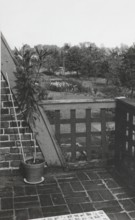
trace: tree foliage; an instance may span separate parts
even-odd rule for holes
[[[65,55],[65,66],[68,72],[69,71],[76,71],[77,74],[77,76],[81,69],[81,57],[80,48],[76,46],[74,46],[68,49],[66,54]]]
[[[41,49],[42,48],[36,47],[32,49],[27,46],[24,45],[20,51],[19,52],[16,48],[15,53],[15,55],[17,63],[15,75],[16,75],[16,87],[17,99],[19,103],[20,108],[28,123],[32,125],[34,125],[35,118],[38,117],[38,104],[37,106],[38,101],[44,98],[47,98],[47,93],[46,88],[42,88],[39,83],[39,79],[40,71],[44,62],[44,58],[46,57],[46,52]]]
[[[128,49],[123,55],[122,60],[122,64],[120,70],[120,78],[122,85],[130,89],[131,91],[131,98],[133,95],[133,93],[135,89],[135,47],[134,45]]]
[[[38,45],[34,48],[30,48],[30,45],[25,45],[25,50],[28,53],[35,54],[40,58],[40,62],[38,61],[38,66],[36,66],[36,59],[34,68],[40,68],[40,71],[55,74],[55,72],[59,72],[60,69],[63,69],[63,73],[67,72],[66,71],[75,73],[78,78],[80,75],[88,77],[101,77],[106,78],[106,85],[112,84],[118,87],[125,87],[131,90],[131,95],[135,89],[135,72],[134,74],[135,68],[135,46],[128,47],[124,45],[120,47],[112,48],[98,47],[93,43],[89,42],[85,42],[75,46],[70,46],[72,45],[66,43],[63,47],[59,47],[54,45]],[[27,62],[27,56],[29,55],[25,55],[26,57],[25,62]],[[42,64],[42,69],[39,64],[41,62]],[[21,48],[21,53],[23,50]]]

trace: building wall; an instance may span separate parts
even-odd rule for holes
[[[29,127],[21,115],[17,115],[17,121],[19,122],[16,122],[15,117],[14,110],[9,87],[6,81],[2,76],[1,79],[1,104],[0,109],[1,107],[0,122],[0,170],[5,169],[18,169],[20,164],[20,162],[22,159],[22,153],[20,145],[20,140],[22,144],[26,156],[29,157],[33,151],[33,146],[34,142],[33,137],[31,131]],[[17,114],[19,111],[18,105],[15,101],[14,103]],[[38,153],[41,154],[40,150],[37,146]],[[20,131],[20,136],[19,134]],[[20,139],[21,136],[21,140]]]

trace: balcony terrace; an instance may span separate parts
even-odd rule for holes
[[[36,185],[29,185],[24,182],[19,170],[0,170],[0,219],[5,220],[10,219],[17,220],[41,218],[45,217],[92,211],[97,210],[103,210],[111,220],[128,220],[135,219],[135,193],[133,189],[134,179],[133,171],[134,151],[134,104],[125,100],[110,101],[105,100],[93,102],[81,100],[79,101],[68,101],[64,102],[60,101],[48,101],[41,104],[43,109],[49,114],[50,119],[54,132],[56,131],[56,138],[63,152],[64,145],[62,143],[62,137],[70,139],[66,152],[70,152],[71,156],[68,161],[65,156],[66,169],[53,167],[48,167],[45,171],[44,175],[45,179],[43,183]],[[85,142],[81,142],[82,146],[75,144],[78,137],[85,137]],[[85,157],[77,158],[77,152],[80,152],[85,150]],[[81,130],[76,130],[76,122],[81,126],[81,123],[85,124]],[[61,118],[67,110],[71,118]],[[60,130],[61,124],[65,125],[70,124],[70,129],[63,128]],[[113,138],[108,140],[108,132],[113,134]],[[76,117],[77,110],[82,112]],[[115,128],[118,131],[114,137]],[[121,172],[122,168],[126,172]],[[98,138],[94,139],[96,135]],[[128,184],[130,180],[131,185]]]
[[[17,171],[0,171],[0,199],[1,203],[0,214],[0,220],[6,220],[8,219],[13,220],[23,220],[39,218],[39,219],[44,217],[86,212],[90,211],[99,210],[103,210],[111,220],[131,220],[135,219],[135,195],[124,183],[117,173],[113,170],[108,171],[102,168],[103,169],[89,169],[64,172],[61,170],[56,170],[56,169],[45,171],[45,179],[44,183],[37,185],[29,185],[24,183],[22,178]]]
[[[57,101],[50,100],[41,102],[39,106],[40,115],[40,119],[37,123],[38,134],[37,141],[48,165],[44,173],[45,181],[37,185],[31,185],[24,183],[23,178],[18,168],[22,158],[20,146],[16,145],[18,138],[18,130],[20,133],[22,142],[29,152],[29,144],[33,143],[31,131],[28,127],[25,122],[18,117],[16,122],[13,116],[14,111],[11,97],[14,93],[15,79],[14,73],[15,69],[15,63],[11,51],[3,37],[2,38],[2,66],[1,101],[0,106],[1,110],[0,145],[0,220],[24,220],[75,213],[86,212],[97,210],[103,210],[111,220],[131,220],[135,219],[135,191],[134,189],[135,179],[135,107],[134,102],[125,99],[107,100],[62,100]],[[8,73],[10,85],[6,82],[6,74]],[[15,108],[18,108],[15,102]]]

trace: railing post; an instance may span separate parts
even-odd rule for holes
[[[131,111],[129,115],[129,126],[127,127],[129,127],[128,142],[129,144],[128,145],[127,156],[130,158],[132,158],[132,148],[133,142],[132,138],[133,134],[133,112]]]
[[[126,131],[127,117],[127,113],[124,109],[122,105],[120,100],[118,99],[116,99],[116,103],[115,118],[115,145],[114,156],[114,160],[115,166],[119,167],[121,162],[125,156],[123,155],[125,155],[126,143]]]
[[[71,149],[72,157],[72,161],[75,161],[76,159],[76,112],[73,108],[70,112],[71,116],[71,147],[72,151]]]
[[[106,114],[105,109],[101,109],[101,113],[100,111],[101,117],[101,143],[102,151],[102,155],[104,159],[106,158],[107,148],[106,133],[106,116],[105,118]]]
[[[87,159],[90,160],[91,158],[91,109],[86,109],[86,145]]]
[[[120,146],[119,139],[120,141],[119,133],[120,129],[119,131],[120,127],[120,114],[118,100],[116,100],[116,104],[115,117],[115,148],[114,157],[114,161],[116,166],[119,166],[120,160]]]
[[[58,142],[60,145],[60,110],[55,110],[55,135]]]

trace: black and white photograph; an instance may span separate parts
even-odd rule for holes
[[[0,125],[0,220],[135,220],[135,0],[0,0]]]

